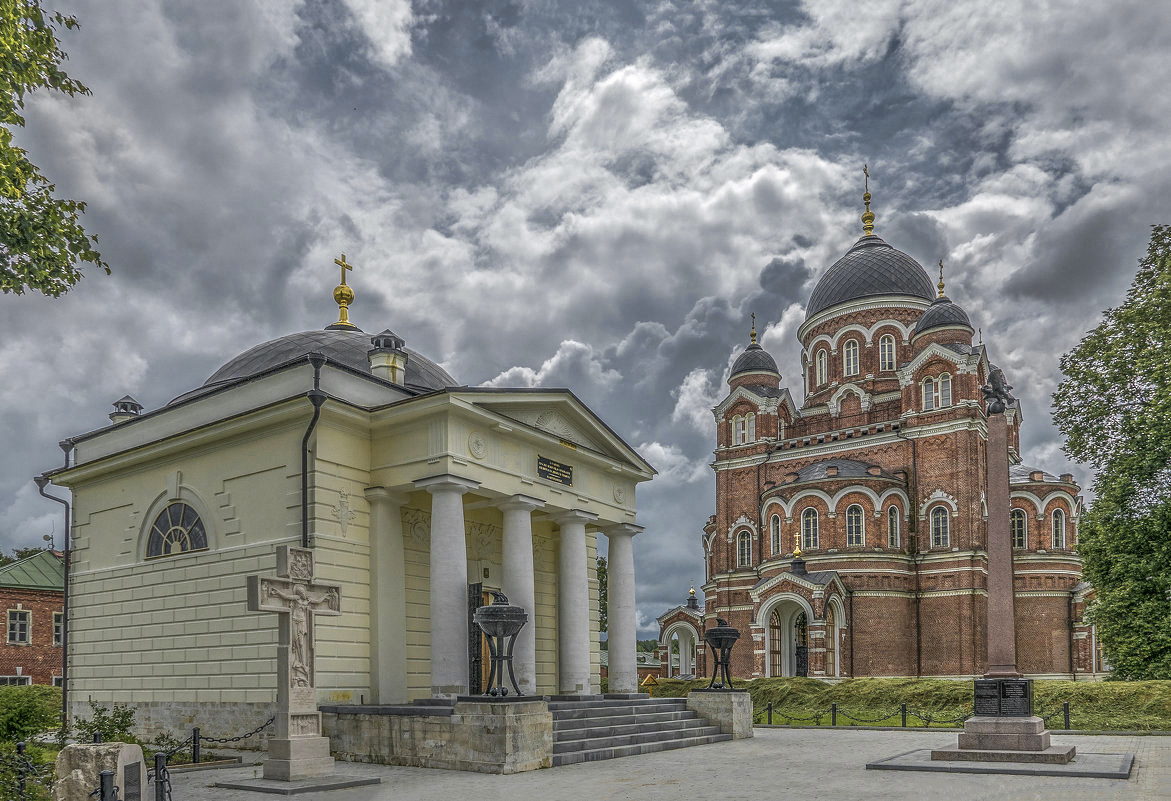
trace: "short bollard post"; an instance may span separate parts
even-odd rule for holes
[[[1070,702],[1063,702],[1063,709],[1064,727],[1066,731],[1071,730],[1070,719]]]
[[[99,797],[99,801],[118,801],[117,795],[117,791],[114,785],[114,771],[108,770],[104,770],[100,772]]]
[[[192,734],[192,760],[193,764],[200,764],[200,727],[193,727]]]
[[[103,741],[102,735],[100,731],[94,731],[92,741],[93,743],[98,744],[102,743]]]
[[[16,744],[16,750],[18,757],[18,787],[21,799],[25,798],[26,784],[26,777],[28,769],[28,762],[23,758],[26,750],[26,744],[22,741]]]
[[[154,756],[155,801],[168,801],[166,789],[167,781],[167,755],[162,752],[157,752]]]
[[[831,703],[831,726],[837,726],[837,703]]]
[[[773,704],[771,701],[767,706],[767,721],[770,726],[773,722]]]
[[[901,710],[901,724],[903,728],[907,727],[907,707],[906,703],[902,703],[900,708]]]

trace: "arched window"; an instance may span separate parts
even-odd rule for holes
[[[1012,548],[1017,550],[1027,548],[1027,528],[1026,515],[1024,511],[1019,509],[1014,509],[1010,515],[1010,528]]]
[[[733,445],[737,445],[744,444],[746,440],[746,422],[744,417],[737,415],[732,419],[733,429]]]
[[[948,547],[950,544],[950,534],[948,510],[942,506],[936,506],[931,513],[931,547]]]
[[[752,563],[751,556],[751,536],[749,532],[745,531],[739,534],[738,541],[738,567],[750,567]]]
[[[936,408],[942,408],[950,406],[952,402],[951,393],[951,378],[949,374],[945,373],[939,377],[937,384],[937,392],[938,394]]]
[[[936,388],[934,378],[927,378],[923,381],[922,388],[922,407],[924,411],[932,410],[936,407],[935,400],[935,396]]]
[[[184,502],[173,502],[161,511],[153,523],[148,538],[146,554],[147,558],[167,556],[192,551],[208,549],[207,539],[204,525],[195,510]]]
[[[820,386],[825,384],[827,379],[827,355],[825,349],[819,349],[816,356],[816,384]]]
[[[859,348],[857,340],[851,339],[846,341],[843,351],[844,373],[848,377],[859,373]]]
[[[887,516],[888,528],[888,543],[889,547],[896,548],[901,547],[900,516],[898,508],[892,505],[888,510]]]
[[[747,424],[747,435],[746,442],[756,442],[755,414],[750,413],[746,416]]]
[[[864,519],[862,507],[856,503],[847,508],[846,515],[847,546],[865,546]]]
[[[770,520],[771,548],[771,552],[773,556],[777,556],[781,554],[780,533],[781,520],[779,515],[773,515]]]
[[[1065,523],[1065,512],[1061,509],[1055,509],[1052,518],[1052,547],[1056,550],[1062,550],[1066,548]]]
[[[814,550],[819,548],[819,535],[818,514],[816,510],[812,508],[808,508],[803,512],[802,519],[802,550]]]
[[[879,343],[880,371],[893,371],[895,368],[895,341],[892,335],[887,334],[881,337]]]

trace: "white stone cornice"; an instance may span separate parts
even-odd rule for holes
[[[798,327],[797,336],[798,340],[803,341],[808,332],[821,323],[834,318],[868,310],[881,309],[885,310],[893,306],[923,310],[927,309],[931,302],[918,297],[903,295],[885,295],[871,297],[833,306],[818,313],[806,320]],[[901,329],[906,330],[908,326],[896,323]],[[889,324],[896,321],[885,321]]]
[[[479,488],[481,482],[449,474],[443,474],[413,481],[415,489],[424,489],[431,493],[447,491],[456,492],[462,494]]]

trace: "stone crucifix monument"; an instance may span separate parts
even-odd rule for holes
[[[268,757],[263,766],[264,779],[295,780],[324,776],[333,773],[334,761],[330,755],[329,738],[322,736],[321,719],[317,704],[314,659],[315,649],[314,628],[316,615],[340,615],[340,587],[315,582],[312,550],[282,545],[277,548],[276,577],[253,575],[247,577],[248,610],[274,612],[279,615],[278,667],[276,735],[268,741]]]

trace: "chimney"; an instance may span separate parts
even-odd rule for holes
[[[1060,475],[1060,482],[1070,484],[1076,483],[1074,481],[1074,476],[1070,473],[1064,473]]]
[[[373,348],[368,353],[371,372],[375,377],[400,385],[405,384],[406,370],[408,356],[404,347],[404,340],[387,329],[371,338]]]
[[[1043,481],[1044,475],[1042,471],[1032,471],[1029,475],[1030,481],[1038,482]]]
[[[834,466],[830,466],[825,468],[826,477],[836,477],[839,471],[838,467]]]
[[[115,411],[109,414],[109,418],[113,424],[119,424],[138,417],[144,407],[132,397],[127,395],[113,403]]]

